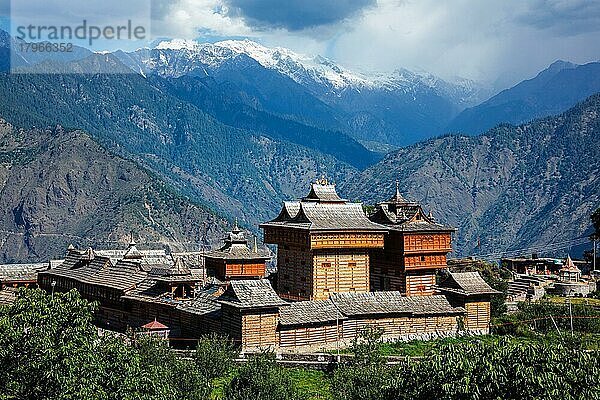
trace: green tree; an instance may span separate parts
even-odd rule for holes
[[[358,336],[353,342],[351,349],[354,356],[351,362],[347,365],[342,365],[334,372],[332,386],[337,398],[345,400],[383,400],[388,398],[385,388],[388,387],[391,379],[391,370],[385,366],[385,360],[381,353],[380,346],[381,348],[383,330],[374,327],[368,326],[360,332]]]
[[[292,400],[301,398],[287,370],[277,365],[275,358],[273,354],[262,354],[250,358],[247,363],[240,367],[236,375],[225,388],[225,400],[253,400],[257,399],[266,400]]]
[[[232,368],[239,351],[231,342],[227,337],[215,334],[211,334],[201,338],[198,343],[194,359],[197,368],[202,377],[208,382],[216,378],[226,375]]]

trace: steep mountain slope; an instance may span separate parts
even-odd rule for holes
[[[230,94],[240,90],[232,84],[220,84],[212,77],[199,77],[186,75],[178,78],[149,77],[150,81],[156,86],[180,99],[196,106],[225,124],[230,126],[259,132],[273,139],[287,141],[308,147],[332,156],[357,168],[362,170],[380,160],[382,156],[368,150],[362,145],[349,136],[338,131],[329,131],[300,123],[265,112],[243,103]]]
[[[51,126],[59,123],[66,127],[86,130],[107,147],[135,160],[166,179],[179,190],[192,198],[228,215],[240,217],[241,221],[253,226],[271,217],[278,208],[281,200],[302,195],[309,182],[324,173],[337,180],[354,173],[355,169],[332,157],[303,146],[271,139],[258,134],[225,126],[204,113],[194,106],[160,90],[140,75],[74,74],[34,74],[18,75],[0,74],[0,115],[15,126]],[[112,63],[111,69],[126,68],[110,55],[95,55],[67,68],[91,72],[100,64],[99,70],[106,70],[106,63]]]
[[[78,131],[68,132],[61,128],[42,130],[17,130],[0,119],[0,258],[2,262],[43,261],[53,257],[63,257],[69,243],[81,246],[123,247],[128,241],[132,232],[141,244],[156,247],[168,247],[174,250],[193,250],[212,245],[224,231],[225,221],[207,210],[174,193],[163,181],[143,170],[134,163],[113,155],[95,142],[87,135]]]
[[[557,61],[533,78],[522,82],[511,88],[503,91],[478,106],[464,110],[448,125],[446,131],[473,134],[481,133],[503,122],[515,124],[526,122],[536,118],[561,113],[580,101],[595,93],[600,92],[600,63],[596,62],[583,65],[578,65],[562,61]]]
[[[477,137],[451,136],[442,137],[399,150],[344,184],[342,188],[350,198],[359,198],[371,202],[381,201],[391,193],[394,181],[398,179],[410,198],[420,201],[444,222],[459,227],[454,247],[459,255],[514,253],[526,254],[535,251],[559,252],[563,254],[573,245],[585,243],[587,239],[579,239],[590,226],[589,215],[600,202],[600,95],[595,95],[563,114],[518,126],[503,125]],[[480,237],[481,247],[476,248]]]

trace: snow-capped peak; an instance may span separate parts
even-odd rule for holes
[[[193,51],[199,49],[200,45],[197,41],[192,40],[180,39],[169,40],[160,42],[155,48],[159,50],[188,50]]]
[[[392,91],[401,90],[405,92],[429,88],[433,90],[444,92],[455,97],[469,97],[474,91],[473,87],[474,83],[466,80],[458,80],[454,83],[450,83],[426,72],[416,72],[403,69],[398,69],[391,73],[373,73],[367,74],[349,70],[331,60],[319,55],[306,55],[297,53],[289,49],[280,47],[268,47],[251,40],[227,40],[214,43],[202,43],[192,40],[175,39],[161,42],[154,49],[181,52],[190,61],[198,60],[212,68],[218,68],[222,63],[239,55],[245,55],[253,59],[266,68],[276,70],[300,84],[315,90],[338,94],[347,89],[360,91],[375,88]],[[170,55],[161,55],[161,63],[170,63]]]

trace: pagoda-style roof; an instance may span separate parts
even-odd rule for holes
[[[201,280],[201,278],[196,274],[194,274],[182,257],[177,257],[171,266],[166,268],[159,266],[150,269],[149,274],[155,276],[157,280],[170,283],[183,282],[189,282]]]
[[[169,328],[165,325],[159,322],[155,319],[155,320],[146,324],[142,326],[143,329],[152,330],[150,331],[163,330],[168,330]]]
[[[442,292],[448,292],[466,296],[499,294],[502,293],[492,288],[486,283],[478,272],[450,272],[448,277],[443,281],[439,288]]]
[[[233,306],[237,308],[251,309],[260,308],[268,308],[284,306],[290,305],[278,296],[268,280],[262,279],[260,280],[245,280],[231,281],[226,291],[218,300],[219,303]]]
[[[311,184],[311,188],[309,194],[301,200],[307,202],[332,203],[345,203],[348,201],[339,197],[333,184],[330,184],[324,179]]]
[[[248,241],[243,233],[239,228],[236,221],[234,228],[224,239],[224,244],[220,249],[211,251],[205,254],[205,258],[231,260],[258,260],[263,262],[271,257],[270,252],[258,249],[256,243],[252,249],[249,248]]]
[[[312,184],[309,195],[296,202],[285,202],[278,216],[272,221],[262,224],[261,227],[284,227],[314,231],[337,231],[342,230],[387,232],[387,228],[369,220],[363,210],[361,203],[351,203],[340,198],[335,191],[335,186],[330,184],[317,182]]]
[[[64,262],[55,268],[38,273],[41,275],[46,275],[62,277],[86,284],[97,286],[110,288],[123,291],[134,286],[145,279],[147,272],[143,269],[139,260],[129,259],[121,259],[114,265],[109,257],[95,255],[92,249],[82,251],[71,249],[67,255]]]
[[[399,190],[399,184],[397,180],[395,193],[389,200],[378,204],[376,211],[368,218],[372,221],[384,225],[390,229],[400,231],[408,232],[415,231],[413,232],[431,231],[452,232],[457,229],[440,224],[434,219],[432,213],[426,214],[423,210],[421,205],[416,202],[406,200],[401,194]]]
[[[581,270],[575,265],[570,256],[569,254],[564,265],[561,269],[560,271],[562,272],[566,272],[581,273]]]

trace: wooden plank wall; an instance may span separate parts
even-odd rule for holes
[[[242,344],[242,316],[240,310],[236,308],[226,304],[222,304],[221,309],[221,313],[222,317],[221,321],[222,333],[229,336],[235,343]]]
[[[294,300],[310,300],[313,293],[313,265],[312,252],[305,247],[291,246],[278,246],[278,261],[277,290],[278,294],[283,298]]]
[[[314,251],[313,264],[314,264],[313,281],[314,283],[312,300],[327,299],[332,292],[369,292],[369,256],[367,250],[333,250],[324,250]]]
[[[243,312],[241,323],[242,346],[246,349],[256,349],[273,348],[277,346],[277,335],[276,330],[278,322],[278,310],[274,309],[268,310],[255,310]]]
[[[439,268],[446,268],[447,266],[446,254],[424,254],[426,253],[418,255],[408,255],[404,257],[404,264],[406,270],[418,269]]]
[[[280,347],[316,346],[317,346],[329,343],[335,343],[338,339],[338,334],[336,330],[335,320],[332,324],[321,325],[315,326],[299,327],[280,329],[278,333],[278,342]],[[343,328],[342,321],[340,321],[339,328],[339,340],[343,340]]]
[[[413,252],[433,251],[440,252],[451,252],[451,233],[413,233],[409,234],[407,233],[404,237],[404,252],[407,254]]]
[[[373,291],[399,291],[404,294],[406,289],[405,282],[405,274],[402,269],[400,253],[392,253],[385,250],[374,250],[370,252],[370,289]]]
[[[444,334],[452,334],[456,333],[458,325],[456,316],[430,316],[426,317],[386,317],[382,318],[372,317],[358,317],[340,321],[340,340],[348,341],[353,339],[368,326],[376,327],[383,329],[385,339],[407,338],[411,335],[418,335],[435,333]],[[332,321],[322,325],[306,327],[280,327],[278,332],[279,346],[283,348],[290,347],[307,346],[318,347],[337,342],[336,322]]]
[[[434,286],[436,282],[435,273],[432,271],[422,271],[417,274],[406,274],[406,296],[429,296],[434,294]]]
[[[368,318],[353,318],[344,321],[344,338],[349,339],[353,338],[369,325],[383,329],[385,337],[399,337],[413,334],[414,335],[423,333],[446,332],[455,332],[457,329],[457,321],[455,316],[432,316],[428,317],[422,317]]]
[[[384,245],[384,233],[356,233],[349,232],[345,233],[315,233],[311,234],[311,249],[320,249],[361,248],[382,248]]]
[[[264,227],[264,242],[267,243],[276,244],[280,246],[283,245],[293,245],[297,246],[310,247],[310,237],[308,232],[295,229],[288,229],[280,227],[279,228],[271,227]]]
[[[466,328],[470,330],[489,330],[489,327],[491,315],[491,307],[489,302],[478,301],[478,302],[465,302],[465,308],[467,312]]]
[[[255,277],[261,277],[261,278],[265,276],[265,263],[245,262],[238,261],[233,263],[226,263],[226,276],[234,278]]]

